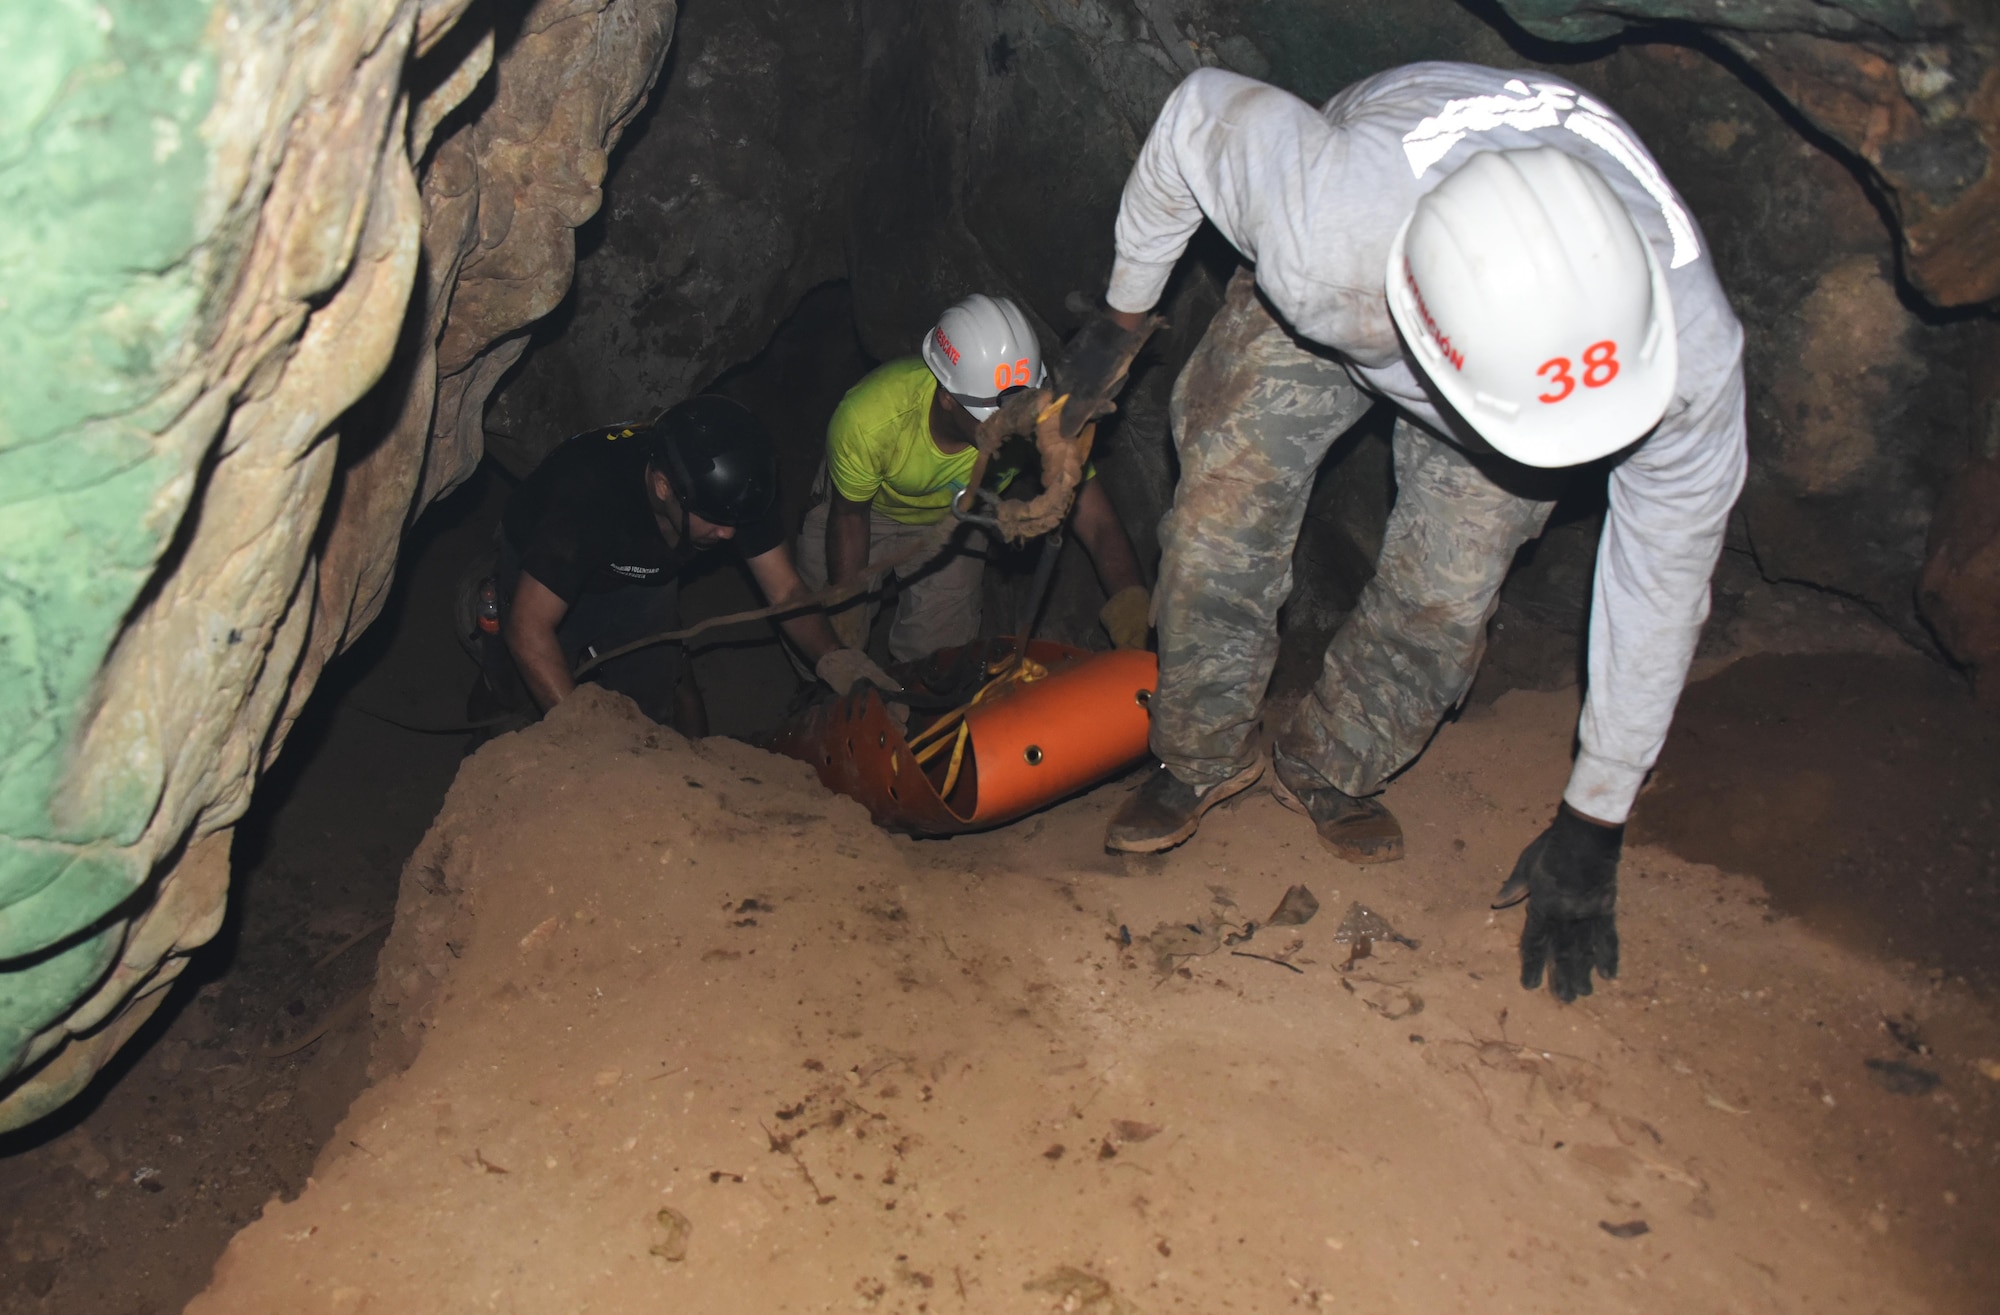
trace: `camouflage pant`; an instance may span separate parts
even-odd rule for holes
[[[1277,655],[1277,614],[1291,591],[1293,554],[1317,468],[1333,444],[1373,403],[1333,357],[1301,343],[1268,312],[1242,272],[1173,389],[1172,418],[1182,468],[1174,503],[1160,526],[1164,555],[1155,595],[1161,659],[1160,689],[1152,704],[1152,750],[1183,780],[1200,788],[1226,780],[1254,760],[1262,699]],[[1278,751],[1299,774],[1358,796],[1371,793],[1420,751],[1444,714],[1464,697],[1477,668],[1498,591],[1518,547],[1539,533],[1554,504],[1506,491],[1460,450],[1399,417],[1393,437],[1397,494],[1375,575],[1327,651],[1320,680],[1277,734]]]

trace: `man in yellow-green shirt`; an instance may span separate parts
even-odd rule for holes
[[[1007,299],[976,294],[947,309],[924,340],[921,354],[880,365],[848,392],[830,421],[823,495],[806,517],[796,555],[801,576],[811,588],[856,579],[869,563],[893,555],[945,518],[975,463],[974,433],[1007,393],[1043,382],[1040,344],[1020,309]],[[891,658],[907,662],[978,636],[986,534],[963,525],[940,555],[897,569],[899,603],[888,639]],[[1099,482],[1089,476],[1078,491],[1071,527],[1087,552],[1110,599],[1099,616],[1118,647],[1144,647],[1149,603],[1133,547]],[[836,632],[855,645],[865,642],[878,602],[871,597],[831,616]],[[1004,447],[989,475],[1003,489],[1021,469]]]

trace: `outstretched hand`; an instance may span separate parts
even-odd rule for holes
[[[815,665],[815,675],[838,694],[844,696],[865,681],[884,693],[902,692],[903,686],[891,677],[859,648],[843,647],[831,650],[822,656]],[[888,703],[888,711],[899,727],[907,725],[908,711],[902,704]]]
[[[1527,899],[1528,908],[1520,942],[1522,987],[1531,991],[1540,987],[1547,967],[1552,993],[1565,1003],[1593,992],[1592,970],[1608,980],[1618,976],[1619,944],[1615,921],[1617,878],[1624,826],[1608,826],[1585,818],[1563,804],[1551,826],[1525,849],[1493,904],[1499,909]]]

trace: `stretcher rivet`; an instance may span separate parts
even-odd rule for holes
[[[878,734],[878,748],[882,748],[886,747],[886,732],[882,732]]]
[[[1152,691],[1147,689],[1141,688],[1135,693],[1135,700],[1137,704],[1143,708],[1149,706]]]
[[[1044,755],[1040,747],[1035,745],[1028,745],[1024,752],[1024,759],[1030,767],[1041,765]]]

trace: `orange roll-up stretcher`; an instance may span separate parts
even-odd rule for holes
[[[953,672],[967,702],[949,712],[914,715],[908,736],[896,726],[877,692],[869,688],[809,710],[774,736],[769,748],[812,764],[825,785],[866,805],[878,826],[915,835],[948,835],[1001,825],[1103,780],[1145,755],[1149,731],[1147,705],[1157,680],[1157,659],[1150,653],[1126,650],[1097,653],[1045,641],[1029,641],[1025,662],[1016,662],[1010,639],[972,650],[950,650],[927,662],[897,668],[890,673],[920,696],[942,693],[940,673]]]

